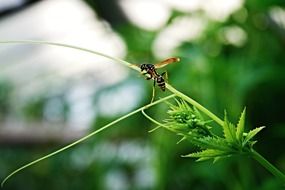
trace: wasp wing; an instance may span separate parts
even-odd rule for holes
[[[170,58],[169,58],[163,61],[156,64],[154,64],[155,68],[161,68],[167,65],[173,63],[181,61],[180,60],[180,58],[174,57]]]

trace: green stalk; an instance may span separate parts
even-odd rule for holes
[[[259,153],[254,150],[252,150],[251,153],[250,153],[253,158],[257,161],[264,167],[269,171],[275,176],[279,179],[285,184],[285,175],[273,165],[261,155]]]
[[[46,41],[25,40],[10,40],[8,41],[0,41],[0,43],[5,44],[31,44],[46,45],[59,46],[72,49],[78,50],[94,54],[104,57],[119,63],[124,65],[135,70],[140,71],[139,67],[138,67],[135,65],[121,59],[110,56],[99,52],[84,48],[76,46],[66,44],[50,42]]]
[[[153,118],[146,114],[144,110],[141,111],[144,116],[152,122],[158,126],[158,127],[155,128],[155,130],[158,128],[162,127],[172,132],[176,133],[176,131],[174,130],[172,130],[164,125],[153,119]]]
[[[45,41],[24,40],[23,40],[14,40],[10,41],[0,41],[0,43],[4,43],[11,44],[13,43],[18,44],[35,44],[48,45],[59,46],[73,49],[83,51],[101,56],[110,59],[126,66],[130,68],[140,72],[140,71],[139,67],[126,61],[95,51],[88,49],[76,46],[69,45],[67,44],[57,43]],[[180,92],[168,84],[166,84],[166,88],[175,94],[188,102],[207,115],[220,125],[223,126],[223,121],[214,114],[197,102],[184,94]]]
[[[175,95],[173,94],[171,95],[170,95],[161,99],[147,105],[137,109],[121,117],[102,127],[87,135],[72,143],[65,146],[64,147],[57,150],[40,158],[33,161],[19,168],[8,175],[1,183],[1,187],[3,187],[3,186],[7,180],[17,173],[24,169],[29,167],[37,163],[55,155],[78,144],[106,129],[112,126],[120,121],[146,109],[157,104],[165,101],[171,98],[175,97]]]
[[[190,103],[190,104],[194,106],[205,114],[207,115],[217,123],[222,126],[224,125],[224,122],[214,114],[210,111],[194,100],[186,95],[177,90],[169,84],[166,84],[166,88],[170,91],[175,94],[179,97]]]

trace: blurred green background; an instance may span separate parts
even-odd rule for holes
[[[236,122],[243,107],[247,106],[247,129],[263,125],[267,127],[257,137],[256,150],[280,169],[285,172],[285,62],[285,0],[262,1],[222,0],[209,0],[205,1],[191,0],[180,1],[170,0],[67,0],[49,1],[23,0],[0,2],[0,40],[35,39],[72,44],[100,51],[110,55],[124,59],[134,64],[158,62],[172,56],[180,57],[182,62],[167,66],[169,82],[179,90],[193,98],[222,118],[225,108],[232,122]],[[135,72],[107,60],[95,60],[95,56],[72,50],[62,50],[62,48],[30,45],[6,45],[0,46],[0,176],[1,180],[13,170],[58,148],[149,102],[151,97],[152,82],[145,80]],[[139,190],[156,189],[229,189],[233,190],[256,189],[280,189],[285,188],[272,175],[252,159],[244,157],[236,157],[213,164],[209,162],[196,163],[193,159],[180,157],[194,150],[187,142],[176,145],[178,137],[161,129],[152,133],[147,132],[155,126],[138,113],[81,144],[21,172],[8,181],[3,189],[104,189],[116,190],[135,189]],[[148,113],[158,120],[163,120],[166,116],[167,104],[162,104],[150,109]],[[167,95],[157,89],[157,98]]]

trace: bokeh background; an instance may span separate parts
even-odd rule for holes
[[[283,171],[285,171],[285,63],[285,0],[259,1],[255,0],[111,0],[1,0],[0,5],[0,40],[40,40],[65,43],[91,49],[138,64],[143,63],[155,63],[172,56],[180,57],[182,62],[167,66],[170,84],[195,99],[222,118],[225,108],[232,122],[236,122],[243,107],[247,107],[247,129],[264,125],[267,127],[257,136],[256,150]],[[139,74],[107,59],[75,50],[43,45],[13,44],[1,44],[0,49],[0,176],[1,180],[13,170],[26,163],[53,151],[99,128],[105,124],[149,102],[151,97],[152,82],[144,80]],[[160,190],[169,189],[223,189],[240,190],[249,189],[270,190],[283,188],[278,180],[252,159],[243,157],[236,157],[213,164],[209,161],[197,163],[192,159],[180,157],[195,149],[187,142],[176,144],[178,137],[164,130],[148,133],[155,126],[138,113],[77,146],[23,171],[9,180],[3,189],[48,189],[59,190],[68,189],[145,190],[156,189]],[[166,118],[167,104],[160,104],[147,112],[160,121]],[[157,91],[157,98],[169,94]]]

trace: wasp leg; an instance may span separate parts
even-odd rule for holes
[[[149,76],[145,79],[148,80],[153,79],[151,78],[153,77]]]
[[[154,101],[155,93],[155,89],[156,81],[154,80],[152,91],[152,96],[150,104],[151,103]]]
[[[166,72],[164,72],[161,74],[164,77],[165,82],[167,82],[168,83],[168,74],[167,71]],[[165,77],[164,76],[165,76]]]
[[[147,78],[144,79],[148,80],[152,79],[152,75],[148,73],[144,73],[143,75]]]

